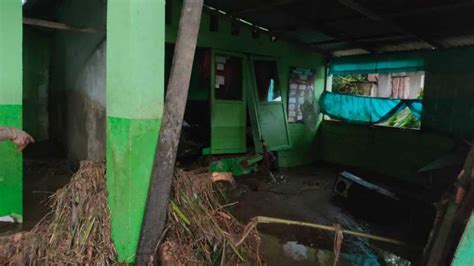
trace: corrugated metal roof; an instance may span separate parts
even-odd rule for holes
[[[449,47],[461,47],[474,45],[474,35],[465,35],[463,36],[455,36],[441,39],[440,41],[444,46]]]
[[[474,45],[474,20],[470,18],[474,12],[474,0],[447,1],[443,0],[395,0],[382,2],[378,0],[316,0],[312,1],[302,0],[268,0],[262,1],[244,0],[240,1],[230,0],[205,0],[208,5],[224,11],[233,18],[241,18],[254,24],[268,29],[276,36],[287,37],[286,40],[294,41],[334,56],[343,56],[375,52],[389,52],[458,47]]]
[[[432,49],[432,46],[424,42],[418,41],[416,42],[405,42],[401,43],[391,44],[384,45],[377,47],[377,51],[384,52],[408,51],[419,50],[428,49]]]

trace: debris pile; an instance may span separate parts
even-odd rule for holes
[[[29,232],[23,232],[10,236],[0,238],[0,265],[64,265],[105,265],[116,264],[116,253],[111,239],[110,216],[107,204],[105,169],[104,163],[82,162],[79,169],[72,177],[71,182],[51,196],[50,201],[51,211]],[[171,202],[169,208],[169,216],[165,237],[159,248],[159,255],[164,265],[206,265],[223,264],[258,265],[262,264],[259,249],[260,240],[254,224],[243,225],[227,212],[218,200],[219,192],[215,189],[218,182],[233,182],[232,175],[212,175],[204,168],[190,171],[176,170]]]
[[[253,223],[246,226],[238,222],[234,217],[224,210],[224,206],[219,202],[211,175],[205,167],[191,171],[176,170],[173,188],[173,199],[170,203],[167,232],[159,253],[162,261],[166,265],[262,265],[259,248],[260,239]]]
[[[47,215],[28,233],[19,233],[13,236],[1,238],[0,250],[4,251],[0,256],[0,264],[28,265],[33,264],[74,264],[107,265],[115,263],[116,252],[110,237],[110,216],[108,211],[105,178],[105,168],[104,163],[82,162],[79,169],[72,178],[70,183],[55,193],[50,199],[51,212]]]

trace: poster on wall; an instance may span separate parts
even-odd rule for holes
[[[300,68],[294,67],[290,68],[289,83],[288,110],[288,122],[304,122],[304,114],[303,105],[307,102],[313,102],[315,75],[312,69]]]

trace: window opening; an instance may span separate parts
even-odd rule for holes
[[[280,102],[282,101],[280,88],[278,82],[278,77],[277,62],[273,61],[263,60],[256,60],[252,63],[254,64],[254,72],[259,100],[259,101],[264,102]]]
[[[242,86],[243,82],[242,67],[242,58],[234,56],[216,55],[215,60],[215,98],[222,100],[233,100],[242,101]]]
[[[328,84],[329,86],[328,90],[336,93],[360,96],[381,98],[403,100],[422,100],[423,94],[425,75],[425,71],[417,71],[415,72],[385,73],[357,74],[334,75]],[[404,128],[420,129],[421,121],[413,114],[410,108],[406,107],[401,111],[396,113],[388,119],[377,124],[377,125]],[[325,119],[331,119],[329,116],[325,116]]]

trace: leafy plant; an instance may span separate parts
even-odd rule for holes
[[[333,92],[350,94],[357,95],[361,95],[365,94],[363,88],[359,85],[362,83],[368,82],[368,76],[363,74],[350,74],[348,75],[335,75],[333,78]]]

